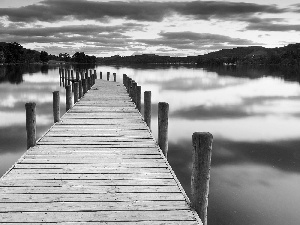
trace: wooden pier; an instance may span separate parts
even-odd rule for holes
[[[38,141],[36,146],[30,148],[22,157],[0,180],[0,224],[102,224],[147,225],[170,224],[187,225],[202,224],[196,212],[191,209],[189,200],[162,152],[158,146],[142,117],[121,83],[101,80],[96,80],[96,84]]]

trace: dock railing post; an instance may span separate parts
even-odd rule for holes
[[[116,73],[113,73],[114,82],[116,82]]]
[[[136,91],[136,106],[140,113],[141,111],[141,86],[137,86]]]
[[[79,83],[78,82],[74,82],[74,105],[77,101],[78,103],[79,97]]]
[[[25,104],[26,114],[26,123],[27,141],[27,149],[36,145],[36,103],[32,102],[30,102]]]
[[[207,225],[207,211],[208,203],[209,187],[210,173],[211,161],[212,147],[213,137],[210,133],[202,132],[195,132],[192,137],[193,148],[192,155],[192,166],[191,189],[191,206],[198,214],[203,223],[203,225]]]
[[[54,123],[59,122],[60,118],[60,95],[59,91],[54,91],[53,94],[53,113]]]
[[[144,94],[144,119],[150,130],[151,130],[151,91],[145,91]]]
[[[160,148],[167,159],[168,147],[168,118],[169,108],[169,104],[165,102],[159,102],[158,105],[158,144]]]
[[[72,86],[68,85],[66,87],[66,111],[67,111],[72,108],[72,94],[71,87]]]

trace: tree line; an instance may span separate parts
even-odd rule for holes
[[[50,59],[57,62],[78,63],[84,63],[93,64],[97,63],[106,64],[196,64],[205,66],[226,65],[268,65],[291,66],[296,66],[300,67],[300,43],[292,44],[278,48],[266,48],[258,46],[241,47],[230,49],[225,49],[203,55],[182,57],[161,56],[153,54],[146,54],[130,56],[121,56],[117,55],[109,57],[98,57],[86,55],[84,52],[77,52],[71,56],[67,53],[61,53],[57,56],[49,54],[44,51],[39,52],[34,50],[26,49],[16,42],[12,43],[6,43],[0,42],[0,64],[31,63],[47,63]]]
[[[11,43],[0,42],[0,64],[19,64],[42,63],[46,63],[50,61],[50,60],[59,62],[82,63],[96,63],[96,57],[87,55],[83,52],[76,52],[72,57],[67,53],[60,53],[58,56],[49,54],[45,51],[41,51],[41,52],[34,50],[27,49],[18,43],[15,42]]]

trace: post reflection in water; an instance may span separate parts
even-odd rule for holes
[[[298,148],[300,141],[300,93],[299,78],[291,71],[285,74],[271,68],[257,69],[250,68],[246,69],[225,67],[202,69],[202,68],[175,66],[137,66],[133,67],[113,66],[83,67],[79,65],[80,72],[87,69],[96,69],[98,74],[104,72],[117,73],[117,81],[121,81],[124,73],[136,80],[138,84],[142,86],[142,92],[151,90],[152,100],[152,131],[157,139],[157,102],[168,102],[170,107],[169,120],[169,144],[168,159],[188,195],[190,195],[192,133],[197,131],[210,132],[214,136],[208,217],[208,224],[213,225],[242,224],[279,225],[283,224],[296,225],[300,224],[299,214],[300,202],[300,195],[298,190],[300,185],[300,152]],[[38,138],[53,124],[52,111],[52,92],[57,90],[61,91],[61,115],[63,115],[65,106],[65,94],[64,87],[66,74],[60,77],[58,67],[48,66],[41,68],[41,66],[21,67],[13,66],[9,67],[0,67],[0,114],[1,118],[0,125],[0,171],[2,175],[26,150],[25,115],[24,104],[28,101],[35,101],[37,105],[37,120]],[[67,65],[65,69],[74,69]]]

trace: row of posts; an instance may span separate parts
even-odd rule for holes
[[[70,110],[73,105],[74,100],[74,104],[80,100],[91,88],[95,83],[97,76],[96,69],[93,74],[91,69],[89,76],[87,70],[84,75],[83,72],[76,71],[76,78],[73,76],[75,71],[59,68],[60,80],[60,85],[64,85],[66,92],[66,111]],[[36,103],[30,102],[25,104],[26,112],[26,120],[27,142],[27,149],[36,145]],[[60,95],[59,91],[53,91],[53,118],[55,123],[60,121]],[[107,72],[107,80],[110,81],[110,72]],[[116,82],[116,73],[113,73],[114,82]],[[102,79],[102,72],[100,72],[100,79]],[[72,93],[72,92],[74,92],[74,98]]]
[[[210,133],[204,132],[195,132],[192,137],[193,150],[192,153],[192,166],[191,189],[191,205],[195,210],[198,214],[201,219],[203,224],[207,225],[207,210],[208,204],[209,184],[210,176],[211,158],[213,137]],[[169,104],[165,102],[158,102],[158,145],[167,159],[168,152],[168,124]],[[132,100],[136,105],[137,109],[141,112],[141,86],[138,86],[136,81],[129,77],[125,74],[123,74],[123,84],[126,88],[128,93]],[[151,91],[144,91],[144,120],[148,126],[151,131]]]
[[[201,219],[203,224],[207,225],[207,213],[210,175],[211,159],[213,137],[210,133],[204,132],[195,132],[192,136],[192,143],[193,147],[192,156],[191,198],[191,207],[195,209]],[[66,89],[66,111],[72,108],[72,90],[74,93],[74,104],[88,92],[95,83],[97,75],[95,70],[93,75],[90,69],[90,76],[88,76],[86,71],[84,78],[82,75],[77,80],[77,70],[76,75],[76,79],[72,78],[73,71],[60,69],[60,73],[61,81]],[[168,152],[168,122],[169,104],[165,102],[158,102],[158,145],[167,159]],[[36,145],[36,103],[25,103],[26,113],[27,147],[27,149]],[[123,84],[126,88],[132,100],[135,104],[137,109],[141,112],[141,86],[138,86],[136,82],[125,74],[123,74]],[[151,91],[144,91],[144,120],[151,131]],[[53,94],[53,111],[54,123],[59,122],[60,118],[60,99],[59,92],[55,91]],[[110,72],[107,72],[107,80],[110,80]],[[116,82],[116,74],[113,72],[114,81]],[[100,79],[102,79],[102,72],[100,72]],[[66,80],[66,74],[70,74]]]

